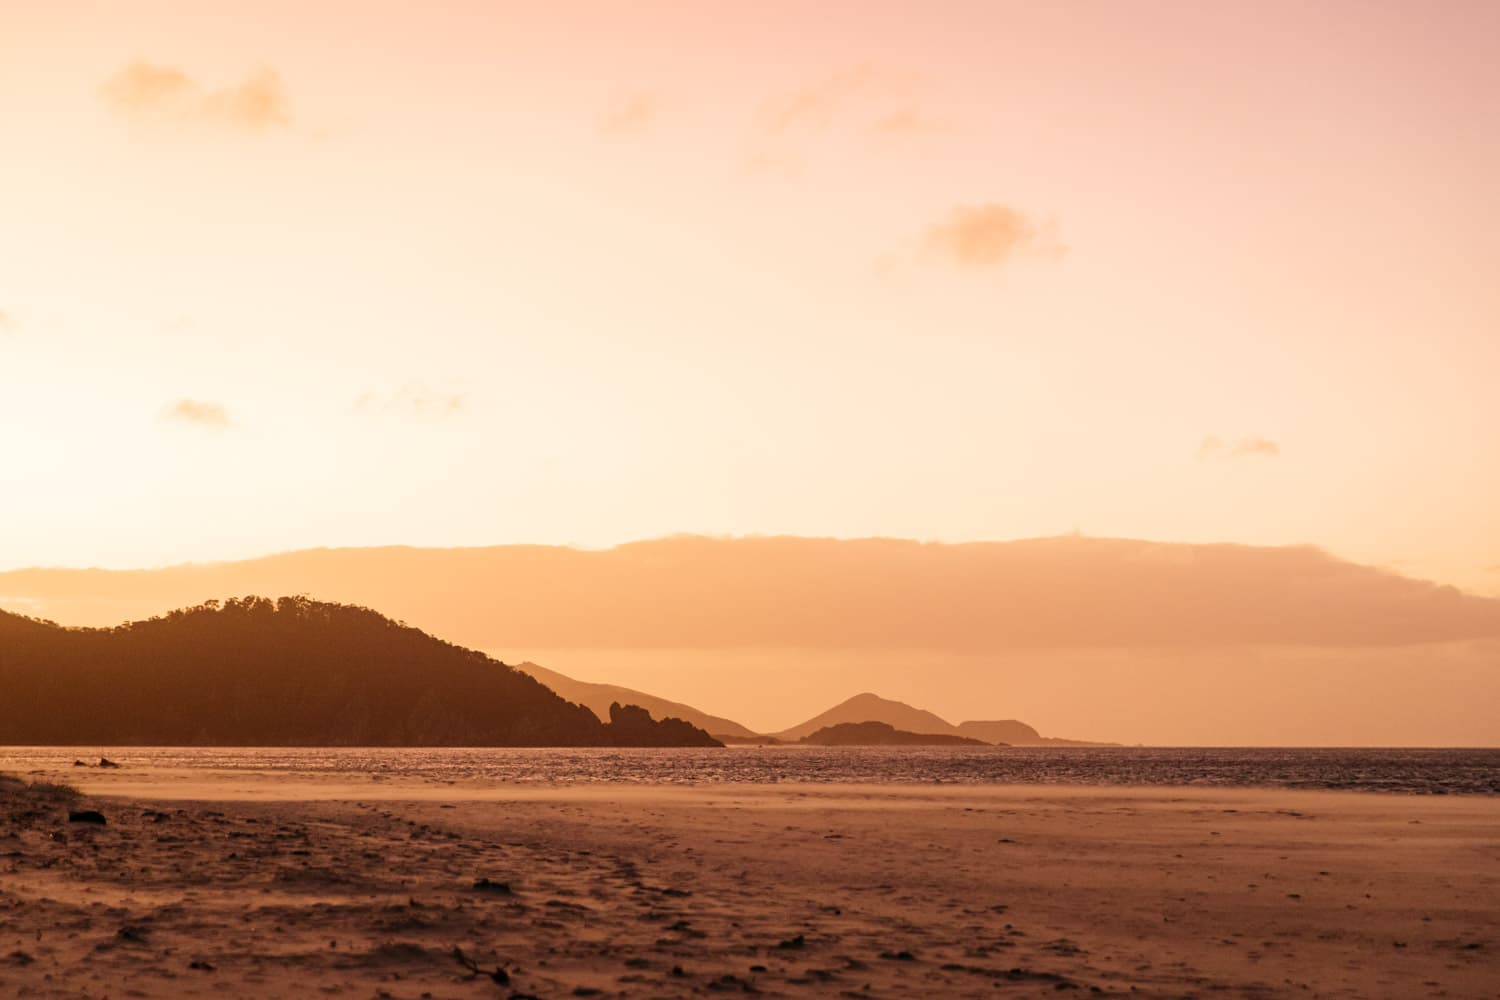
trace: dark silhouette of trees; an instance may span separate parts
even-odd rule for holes
[[[586,708],[567,702],[532,677],[480,653],[450,644],[362,607],[321,602],[302,596],[275,599],[251,596],[175,610],[162,616],[105,629],[63,628],[51,622],[0,612],[0,744],[491,746],[716,746],[717,740],[679,720],[659,721],[632,716],[626,726],[603,724]]]

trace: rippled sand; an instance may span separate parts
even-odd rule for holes
[[[0,995],[55,996],[657,997],[745,991],[784,996],[1048,996],[1071,990],[1140,996],[1496,996],[1500,984],[1500,799],[1258,790],[797,785],[525,787],[472,780],[450,783],[356,775],[126,767],[116,771],[55,768],[50,775],[83,784],[108,825],[72,824],[55,808],[30,818],[8,809],[0,846]]]

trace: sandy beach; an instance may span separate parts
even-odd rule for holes
[[[73,782],[88,795],[71,808],[99,810],[107,824],[69,822],[67,805],[28,810],[7,798],[0,842],[0,995],[24,997],[667,997],[738,991],[778,996],[1048,996],[1067,991],[1140,996],[1500,997],[1500,799],[1224,789],[844,786],[546,787],[128,767],[117,771],[65,769],[22,777]]]

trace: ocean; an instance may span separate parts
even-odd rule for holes
[[[101,754],[130,767],[378,776],[439,782],[471,781],[526,784],[767,784],[771,783],[1168,786],[1314,789],[1415,794],[1500,795],[1500,749],[1314,748],[891,748],[737,747],[717,749],[507,748],[249,748],[93,747],[0,747],[0,770],[23,772],[69,765],[75,758],[94,763]]]

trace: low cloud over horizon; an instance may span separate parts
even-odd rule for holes
[[[448,549],[396,547],[303,550],[236,562],[178,566],[157,570],[0,572],[0,591],[48,601],[49,614],[68,623],[107,624],[229,594],[305,594],[368,606],[460,643],[483,648],[663,648],[948,649],[997,652],[1047,648],[1295,646],[1382,647],[1500,637],[1500,601],[1336,558],[1313,547],[1170,543],[1066,536],[1009,542],[928,543],[899,539],[678,536],[596,550],[527,545]]]
[[[104,95],[116,110],[134,116],[176,121],[184,124],[209,123],[256,131],[288,126],[291,121],[290,105],[280,76],[271,69],[263,68],[248,75],[240,83],[212,90],[178,68],[137,60],[116,73],[102,87]]]

